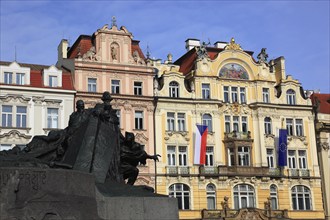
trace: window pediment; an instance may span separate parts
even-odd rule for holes
[[[54,65],[53,65],[48,68],[49,69],[44,69],[43,72],[43,83],[45,86],[54,87],[62,87],[62,70],[57,69]]]

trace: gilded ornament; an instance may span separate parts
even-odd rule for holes
[[[235,39],[233,38],[231,38],[231,40],[229,44],[225,47],[225,50],[234,50],[243,51],[239,44],[237,44],[235,43]]]

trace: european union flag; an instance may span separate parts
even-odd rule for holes
[[[281,166],[287,166],[287,130],[285,129],[279,129],[279,133],[278,150],[278,165]]]

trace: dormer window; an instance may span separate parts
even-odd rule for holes
[[[288,92],[286,94],[287,100],[287,104],[290,105],[294,105],[296,104],[296,100],[295,91],[291,89],[290,89],[286,91]]]
[[[21,67],[18,63],[14,62],[8,66],[0,65],[0,83],[8,84],[25,85],[29,85],[30,83],[30,68],[26,67]]]
[[[16,76],[16,84],[19,85],[24,85],[25,83],[25,73],[17,73]]]
[[[54,66],[53,65],[48,68],[49,69],[44,69],[43,72],[43,82],[45,86],[54,87],[62,87],[62,71],[58,69]]]
[[[58,87],[58,80],[57,76],[49,76],[49,86],[52,87]]]
[[[178,98],[179,96],[179,84],[177,82],[173,81],[171,83],[170,81],[169,88],[169,96],[174,98]]]
[[[4,75],[4,83],[7,84],[12,84],[13,82],[12,83],[13,73],[11,72],[5,72]]]

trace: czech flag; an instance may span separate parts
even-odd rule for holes
[[[208,127],[205,125],[195,125],[197,126],[196,128],[195,139],[194,164],[196,164],[205,165],[206,153],[207,135],[208,131]]]

